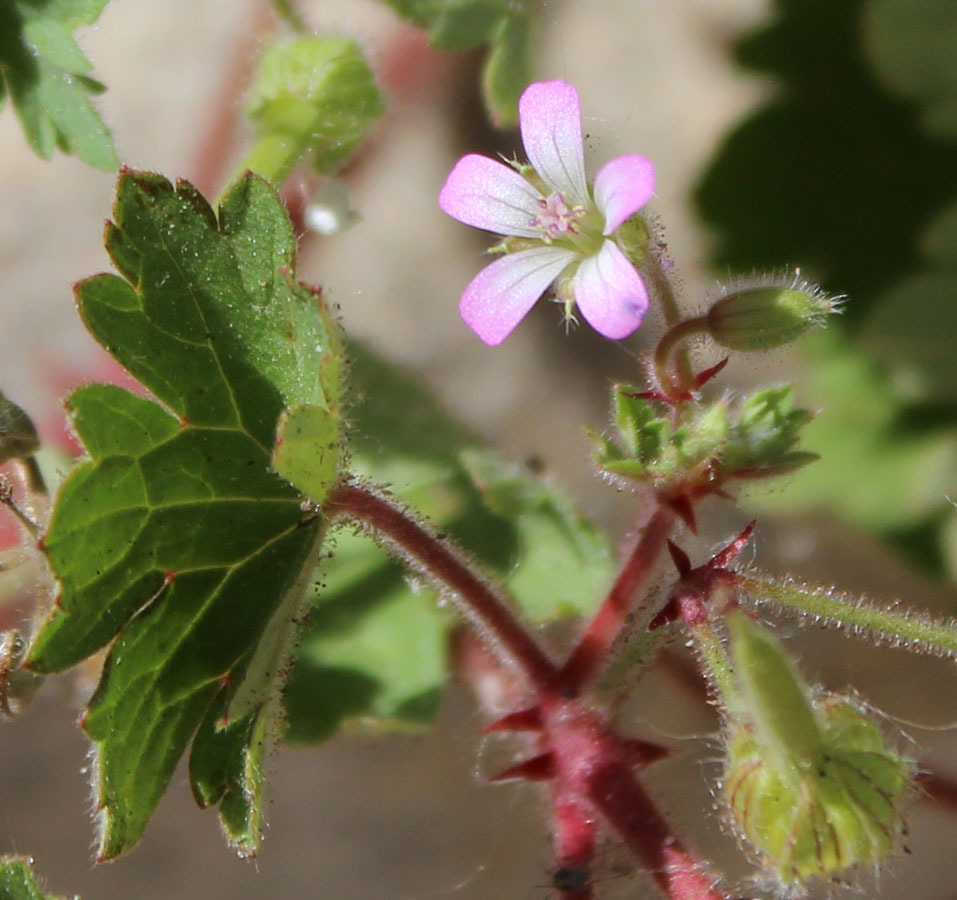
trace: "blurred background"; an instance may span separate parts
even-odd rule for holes
[[[957,353],[957,15],[938,0],[672,0],[535,0],[533,77],[570,80],[580,92],[590,169],[621,153],[639,152],[655,160],[658,176],[654,211],[661,219],[688,307],[702,306],[717,277],[787,266],[850,298],[834,333],[801,349],[729,366],[726,382],[733,390],[774,379],[798,379],[804,405],[824,410],[805,443],[826,458],[769,495],[748,499],[761,518],[752,561],[759,567],[952,614],[957,573]],[[214,813],[195,810],[184,773],[177,776],[138,849],[108,866],[92,866],[85,741],[74,723],[80,706],[71,680],[47,684],[27,715],[0,728],[0,851],[32,855],[51,892],[97,897],[327,898],[408,900],[548,897],[549,851],[534,788],[482,785],[483,758],[501,751],[475,737],[482,722],[465,690],[451,685],[434,732],[388,738],[343,737],[312,750],[279,750],[273,760],[266,842],[255,863],[234,859],[220,838]],[[442,216],[434,200],[453,162],[464,152],[521,154],[517,132],[491,127],[477,89],[483,52],[440,53],[384,4],[370,0],[300,0],[299,12],[317,30],[343,31],[360,39],[379,74],[390,110],[343,179],[362,221],[340,236],[309,240],[300,259],[300,277],[320,284],[339,307],[346,329],[423,378],[461,420],[515,460],[536,459],[615,540],[624,540],[635,502],[596,479],[580,426],[605,427],[609,382],[642,377],[638,356],[661,332],[654,314],[633,340],[612,345],[582,328],[565,335],[556,309],[543,303],[500,349],[483,347],[458,319],[457,296],[482,262],[486,238]],[[110,266],[101,243],[101,222],[110,215],[114,178],[60,154],[47,164],[28,151],[11,110],[2,110],[0,126],[0,388],[33,416],[47,441],[63,441],[59,400],[70,387],[108,374],[108,362],[74,314],[71,283]],[[274,26],[264,6],[253,0],[173,0],[161,5],[129,0],[108,5],[98,23],[77,36],[109,91],[97,101],[126,165],[191,179],[213,194],[242,152],[224,153],[223,121],[258,45]],[[839,690],[851,685],[921,745],[921,760],[956,775],[954,664],[863,648],[839,634],[806,631],[793,640],[808,679]],[[651,787],[688,838],[740,877],[750,871],[711,812],[707,778],[715,774],[715,720],[697,693],[653,673],[639,688],[627,716],[682,751],[650,772]],[[874,897],[953,898],[954,816],[917,801],[907,842],[910,851],[857,885]],[[611,846],[603,853],[601,897],[650,897],[651,887],[628,873],[628,856]],[[716,502],[702,510],[702,535],[685,546],[701,558],[747,520]],[[742,895],[765,890],[742,882]]]

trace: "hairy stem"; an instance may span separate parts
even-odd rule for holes
[[[532,686],[539,691],[548,690],[555,680],[556,668],[508,607],[505,601],[482,580],[462,557],[383,495],[355,483],[344,483],[333,489],[323,509],[330,518],[348,518],[360,523],[401,561],[411,564],[432,580],[449,589],[463,612],[479,634],[509,661],[517,665]]]
[[[615,763],[597,768],[589,778],[589,796],[595,806],[629,846],[670,900],[725,900],[725,895],[712,887],[714,880],[693,858],[676,837],[651,800],[626,767]]]
[[[735,710],[740,707],[738,686],[725,648],[712,623],[709,621],[693,625],[689,629],[699,658],[708,677],[709,682],[720,700],[720,708],[724,710]]]
[[[561,689],[577,694],[589,679],[598,673],[609,660],[610,649],[622,632],[633,609],[637,595],[646,585],[652,574],[657,560],[664,547],[674,521],[674,512],[660,505],[646,525],[640,538],[626,560],[611,590],[587,627],[578,644],[562,668],[560,676]]]
[[[672,329],[681,323],[682,313],[670,280],[660,260],[653,254],[642,270],[648,277],[651,283],[652,290],[659,306],[662,310],[667,326]],[[681,348],[676,358],[676,367],[680,382],[690,384],[692,378],[690,360],[686,350]],[[668,387],[668,382],[662,382],[661,386],[665,391]]]
[[[673,379],[668,370],[668,361],[673,351],[686,339],[704,331],[707,319],[702,316],[677,322],[665,333],[659,342],[654,354],[654,370],[661,389],[669,395],[674,391],[690,391],[693,387],[693,378],[687,353],[682,351],[676,354],[675,365],[677,378]]]
[[[877,640],[920,653],[957,659],[957,622],[933,619],[925,614],[906,609],[884,608],[847,596],[835,595],[826,589],[772,583],[749,575],[733,574],[733,585],[743,599],[759,603],[767,603],[811,617],[825,625],[848,628],[852,633],[868,635]]]

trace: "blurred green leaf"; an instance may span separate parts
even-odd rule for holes
[[[194,792],[204,805],[220,802],[223,825],[242,853],[256,851],[261,794],[261,758],[274,726],[270,712],[322,542],[322,524],[293,486],[270,470],[276,426],[285,407],[335,409],[338,389],[325,358],[339,346],[333,326],[318,294],[294,281],[296,240],[287,213],[271,186],[249,174],[227,192],[217,215],[189,183],[173,185],[156,175],[124,171],[118,183],[114,222],[107,225],[106,245],[122,277],[101,274],[76,287],[80,314],[96,339],[161,402],[141,398],[113,385],[91,385],[74,392],[67,404],[75,429],[92,459],[78,466],[61,489],[43,545],[61,591],[28,651],[27,664],[40,673],[67,669],[109,645],[101,679],[84,717],[84,727],[95,743],[101,858],[115,857],[137,843],[180,758],[199,728],[200,745],[192,769]],[[318,474],[312,472],[309,490],[323,493]]]
[[[894,93],[919,106],[922,126],[927,132],[952,140],[957,139],[957,5],[939,0],[870,0],[864,10],[863,26],[864,48],[879,77]]]
[[[759,508],[768,511],[807,511],[824,508],[835,511],[859,527],[887,534],[910,528],[938,511],[946,493],[957,493],[957,428],[904,434],[899,425],[906,406],[895,399],[887,371],[861,352],[851,353],[846,347],[835,353],[830,340],[815,341],[815,351],[809,362],[805,391],[813,398],[827,398],[819,413],[804,430],[804,445],[820,454],[820,461],[794,475],[781,491],[753,497]]]
[[[510,15],[501,20],[491,39],[482,79],[483,95],[493,123],[500,127],[515,124],[518,120],[518,100],[525,87],[532,81],[531,38],[531,23],[529,14]]]
[[[32,0],[3,0],[0,4],[0,104],[4,93],[9,94],[30,146],[41,158],[50,159],[55,147],[78,157],[91,166],[107,171],[115,170],[119,164],[110,133],[90,101],[90,97],[102,91],[104,87],[86,75],[92,67],[72,36],[73,29],[96,21],[107,0],[52,0],[43,3]]]
[[[694,196],[704,220],[715,229],[714,263],[718,269],[750,273],[753,269],[797,265],[834,292],[849,294],[843,324],[857,324],[881,292],[917,263],[920,233],[957,191],[957,145],[944,143],[926,134],[913,107],[889,95],[876,78],[862,52],[861,20],[870,0],[777,0],[771,22],[743,39],[736,48],[737,60],[747,67],[774,75],[780,88],[770,101],[735,125],[706,168]]]
[[[849,297],[840,320],[809,354],[806,400],[822,411],[807,430],[807,447],[821,454],[821,461],[795,477],[789,488],[762,503],[780,510],[828,508],[868,530],[894,540],[900,550],[941,572],[948,496],[954,485],[953,461],[957,400],[954,354],[957,321],[951,311],[957,285],[957,135],[948,124],[957,87],[952,5],[928,0],[777,0],[770,21],[739,42],[735,56],[746,66],[775,76],[777,95],[732,129],[704,174],[695,194],[700,211],[716,232],[715,266],[743,273],[788,262]]]
[[[350,379],[356,396],[348,416],[355,430],[351,455],[352,468],[373,482],[388,483],[393,494],[425,516],[438,529],[452,538],[509,589],[525,616],[538,623],[593,610],[613,578],[613,554],[610,545],[559,492],[523,467],[505,463],[481,447],[479,440],[449,418],[423,386],[363,347],[351,346]],[[431,723],[447,674],[448,632],[457,620],[440,607],[433,588],[403,574],[403,569],[365,536],[338,529],[335,556],[320,569],[321,586],[285,694],[288,723],[287,741],[311,744],[332,736],[341,725],[411,728]]]
[[[517,120],[517,100],[531,79],[530,38],[530,3],[526,0],[385,0],[400,16],[427,30],[430,43],[436,48],[448,51],[465,50],[485,45],[489,46],[482,77],[483,96],[491,119],[498,126],[513,125]]]

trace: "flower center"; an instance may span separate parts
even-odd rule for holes
[[[540,212],[529,221],[531,225],[541,229],[546,242],[568,235],[576,235],[580,233],[580,220],[585,216],[586,210],[582,207],[569,207],[562,193],[556,190],[547,197],[538,200]]]

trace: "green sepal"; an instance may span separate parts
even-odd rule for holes
[[[766,867],[786,886],[829,877],[854,866],[876,864],[889,854],[903,828],[903,807],[915,779],[912,764],[889,746],[876,722],[855,703],[840,697],[815,697],[802,680],[777,639],[738,610],[729,615],[734,671],[741,691],[739,707],[728,711],[730,734],[723,791],[738,832],[759,851]]]
[[[597,465],[609,474],[662,486],[676,480],[685,480],[697,473],[710,479],[722,475],[741,478],[757,478],[789,473],[818,458],[816,454],[796,449],[802,428],[813,418],[809,412],[795,407],[793,389],[788,386],[777,386],[759,390],[733,404],[726,399],[687,407],[684,418],[676,425],[672,424],[662,402],[641,395],[636,387],[624,383],[614,387],[613,398],[617,443],[591,429],[584,430],[592,445]]]
[[[792,471],[818,458],[816,454],[794,449],[800,439],[802,430],[814,417],[808,410],[795,407],[794,389],[790,386],[782,385],[759,390],[744,398],[739,407],[735,423],[722,460],[722,468],[729,473],[746,472],[752,476],[770,475]]]

